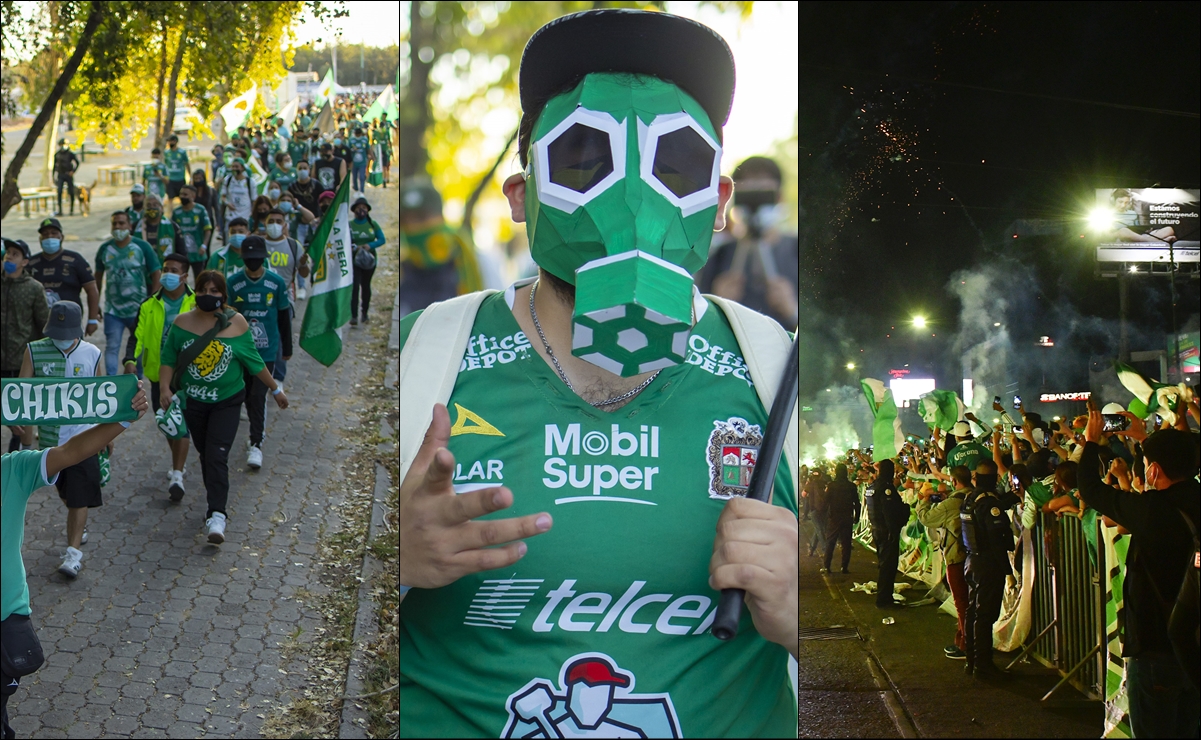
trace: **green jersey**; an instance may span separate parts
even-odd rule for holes
[[[152,245],[161,262],[167,255],[173,253],[177,231],[175,225],[168,221],[160,220],[156,234],[143,233],[143,238]],[[143,224],[143,231],[150,229],[149,224]]]
[[[243,269],[231,274],[228,280],[228,290],[232,309],[239,310],[249,323],[255,346],[264,361],[276,361],[280,348],[280,336],[278,322],[279,312],[289,309],[288,285],[283,278],[268,268],[258,279],[249,278]]]
[[[131,233],[137,232],[141,221],[143,211],[140,209],[134,209],[132,205],[124,209],[129,218]]]
[[[227,246],[219,249],[210,256],[206,265],[206,269],[221,271],[224,277],[228,280],[232,274],[245,266],[239,251],[234,251]]]
[[[180,181],[187,180],[190,174],[188,154],[181,148],[171,149],[169,146],[163,153],[163,158],[167,179],[174,181]]]
[[[388,129],[384,127],[375,129],[372,133],[372,143],[380,146],[382,152],[390,152],[390,138]]]
[[[187,208],[180,207],[173,211],[171,220],[179,230],[189,262],[201,262],[205,261],[204,249],[205,245],[204,232],[212,229],[212,224],[206,207],[194,203]]]
[[[310,144],[306,141],[296,141],[294,140],[289,142],[288,148],[288,152],[294,167],[303,161],[307,161],[310,151]]]
[[[452,483],[457,494],[503,484],[516,493],[513,507],[482,519],[512,518],[545,510],[554,513],[554,529],[528,541],[529,552],[511,568],[468,575],[441,589],[412,589],[400,606],[401,722],[407,735],[459,737],[574,737],[589,733],[604,737],[792,737],[796,734],[797,702],[788,675],[788,652],[757,633],[745,608],[736,638],[724,643],[709,634],[720,594],[707,585],[716,521],[729,497],[745,494],[768,416],[751,383],[736,340],[721,310],[697,297],[699,318],[690,338],[686,363],[666,369],[626,406],[603,414],[573,393],[535,351],[512,315],[513,287],[482,302],[449,404],[453,424],[449,446],[457,461]],[[783,461],[775,475],[774,504],[797,513],[794,483]],[[418,314],[401,320],[402,345]]]
[[[65,353],[57,348],[49,336],[32,342],[27,345],[34,377],[82,378],[87,377],[96,377],[101,360],[101,351],[96,345],[80,340],[69,353]],[[77,434],[95,425],[89,424],[54,425],[49,423],[38,426],[38,434],[39,446],[43,449],[64,444]]]
[[[981,444],[973,440],[959,442],[947,455],[947,466],[952,467],[960,465],[967,467],[970,472],[975,472],[976,467],[981,460],[992,460],[992,453]]]
[[[269,179],[278,183],[282,191],[286,191],[296,180],[298,176],[295,167],[291,168],[286,171],[275,165],[271,170],[269,174]]]
[[[29,595],[22,555],[26,510],[29,497],[38,488],[54,484],[57,478],[49,479],[46,474],[46,456],[49,450],[25,450],[5,453],[0,461],[0,554],[0,621],[7,619],[12,614],[27,615],[31,613]]]
[[[146,189],[146,195],[155,194],[161,199],[165,199],[166,195],[166,189],[165,184],[167,177],[167,171],[165,167],[162,163],[155,163],[144,168],[142,175],[143,183]]]
[[[244,371],[254,376],[266,366],[255,348],[252,333],[248,331],[236,337],[219,337],[214,339],[186,369],[175,367],[178,354],[197,340],[200,336],[171,323],[161,355],[162,365],[173,367],[176,375],[180,376],[179,391],[201,402],[214,403],[233,397],[244,388]]]
[[[367,154],[370,142],[367,136],[352,136],[347,140],[347,144],[352,152],[351,159],[352,165],[362,165],[366,164],[368,156]]]
[[[161,269],[161,262],[153,247],[144,240],[131,236],[128,244],[123,248],[110,238],[101,244],[98,251],[95,270],[98,280],[104,275],[106,312],[120,318],[132,318],[137,316],[141,304],[149,294],[151,274]]]

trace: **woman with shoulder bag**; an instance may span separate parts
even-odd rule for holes
[[[353,260],[353,282],[351,296],[351,312],[350,325],[357,325],[359,313],[358,298],[361,290],[362,296],[361,315],[364,323],[368,322],[368,313],[371,296],[371,283],[377,263],[376,248],[384,244],[384,236],[381,227],[368,216],[371,207],[365,198],[360,197],[350,207],[355,217],[349,224],[354,249]]]
[[[162,349],[160,373],[160,400],[163,407],[169,406],[176,391],[186,397],[184,415],[191,438],[200,457],[208,504],[206,515],[206,533],[209,543],[223,543],[227,515],[226,508],[229,490],[228,455],[237,432],[245,390],[244,373],[256,377],[267,386],[281,410],[288,408],[288,400],[266,367],[256,348],[246,319],[226,306],[228,296],[225,278],[219,271],[206,270],[196,278],[196,307],[178,316],[170,327]]]

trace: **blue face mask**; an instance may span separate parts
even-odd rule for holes
[[[230,247],[240,248],[246,235],[242,234],[230,234]]]
[[[17,264],[14,262],[4,261],[4,270],[6,274],[15,274],[17,270]]]
[[[61,240],[56,238],[47,238],[40,241],[44,252],[51,254],[57,253],[61,248]]]
[[[163,273],[161,276],[161,282],[164,288],[169,291],[173,291],[178,288],[181,282],[181,276],[174,273]]]
[[[293,210],[293,205],[289,202],[280,202],[277,206],[282,212],[287,213],[291,213]]]

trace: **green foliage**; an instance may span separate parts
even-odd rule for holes
[[[359,44],[338,44],[337,51],[339,63],[338,74],[338,83],[344,86],[356,86],[361,82],[369,85],[384,84],[395,79],[400,48],[394,45],[387,47],[372,47]],[[332,66],[332,49],[328,46],[319,49],[313,46],[297,47],[289,71],[303,72],[312,69],[321,80]],[[363,67],[360,69],[360,52],[363,57]]]

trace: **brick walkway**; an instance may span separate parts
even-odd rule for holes
[[[300,626],[302,642],[318,637],[319,614],[293,598],[298,589],[322,592],[312,567],[321,527],[337,527],[327,483],[340,477],[341,431],[359,424],[358,416],[342,402],[368,370],[354,350],[364,333],[345,326],[343,355],[332,368],[323,368],[296,346],[285,386],[292,406],[282,412],[269,399],[263,469],[252,473],[244,465],[248,423],[241,422],[230,458],[229,522],[224,545],[209,545],[202,534],[206,504],[197,455],[190,449],[185,480],[188,495],[177,505],[166,498],[169,451],[149,414],[118,438],[103,507],[90,512],[83,570],[73,583],[56,572],[66,543],[66,511],[53,488],[40,489],[29,499],[24,548],[33,619],[47,658],[42,669],[25,679],[9,703],[10,720],[19,737],[257,737],[264,719],[285,691],[306,685],[303,666],[282,663],[281,644]],[[387,301],[378,300],[374,321],[387,320]]]

